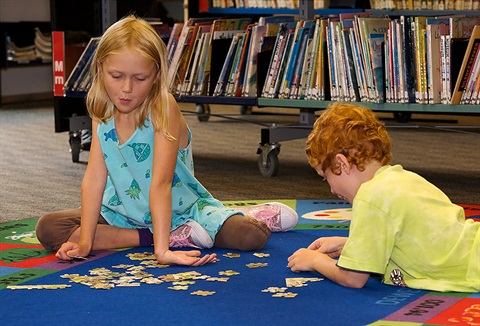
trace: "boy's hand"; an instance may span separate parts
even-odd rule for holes
[[[309,245],[307,249],[316,250],[322,253],[326,254],[332,258],[336,258],[340,256],[346,241],[349,238],[345,237],[322,237],[324,238],[319,238]]]
[[[306,249],[307,248],[302,248],[298,250],[288,258],[288,263],[287,267],[291,269],[293,272],[312,271],[319,271],[315,267],[317,263],[325,259],[325,258],[330,259],[324,254],[316,250]]]
[[[197,250],[183,251],[176,251],[166,250],[162,255],[156,254],[157,260],[160,264],[175,265],[200,266],[213,262],[217,261],[216,254],[207,254],[200,258],[201,252]]]

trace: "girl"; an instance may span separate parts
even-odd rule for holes
[[[200,256],[200,251],[170,251],[171,247],[185,247],[208,248],[214,246],[243,250],[258,250],[264,246],[270,235],[270,231],[285,231],[294,227],[299,219],[294,210],[283,204],[275,203],[253,206],[242,211],[226,208],[207,191],[194,177],[191,144],[191,134],[175,100],[169,92],[165,46],[156,32],[146,21],[132,16],[128,16],[114,24],[107,30],[100,41],[92,63],[93,82],[86,99],[87,108],[92,121],[93,134],[89,161],[82,184],[82,208],[48,214],[39,219],[36,230],[37,237],[46,249],[56,250],[58,259],[69,260],[73,257],[84,257],[93,250],[137,246],[154,245],[154,252],[159,263],[198,266],[214,261],[216,254]]]

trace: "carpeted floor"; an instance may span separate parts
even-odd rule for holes
[[[279,156],[280,170],[276,177],[268,178],[260,176],[257,165],[258,156],[256,152],[260,141],[260,129],[273,123],[282,124],[299,124],[298,109],[254,108],[252,115],[240,115],[238,107],[213,105],[211,111],[213,115],[220,114],[229,115],[229,119],[212,116],[207,123],[198,121],[193,104],[180,103],[192,131],[195,168],[198,179],[220,200],[277,199],[295,198],[299,199],[336,198],[331,194],[327,183],[323,182],[307,164],[304,152],[305,139],[282,142]],[[80,163],[72,163],[67,133],[55,133],[52,103],[48,101],[43,103],[27,103],[0,107],[0,212],[0,222],[38,217],[47,212],[80,206],[80,186],[89,152],[80,153]],[[480,199],[480,117],[413,115],[413,120],[406,124],[399,124],[391,119],[392,114],[381,114],[394,141],[394,162],[420,174],[443,190],[454,202],[478,204]],[[283,113],[291,116],[268,115],[259,113]]]
[[[344,235],[348,233],[350,204],[337,200],[286,200],[285,203],[296,209],[301,217],[298,226],[292,231],[273,234],[266,246],[260,252],[243,252],[213,248],[203,253],[216,252],[221,261],[201,267],[158,266],[151,256],[151,247],[92,252],[88,259],[69,263],[56,260],[53,254],[39,245],[34,232],[36,218],[0,223],[0,303],[3,325],[141,325],[150,324],[173,325],[372,325],[474,325],[479,322],[480,293],[441,293],[382,285],[379,278],[371,278],[363,289],[351,289],[340,286],[314,273],[293,273],[286,266],[288,256],[296,249],[306,246],[319,236]],[[480,205],[464,207],[468,216],[479,218]],[[256,204],[262,201],[246,201],[224,202],[228,205]]]

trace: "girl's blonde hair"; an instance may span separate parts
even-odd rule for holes
[[[366,163],[374,160],[379,162],[383,165],[389,164],[392,158],[391,150],[392,146],[391,139],[387,132],[383,123],[379,121],[374,112],[367,108],[354,104],[349,104],[338,102],[328,107],[316,121],[306,143],[306,152],[309,163],[313,168],[320,166],[323,172],[329,168],[333,173],[340,174],[340,167],[334,157],[338,154],[343,154],[348,160],[350,164],[355,164],[360,171],[363,171]]]
[[[101,66],[108,56],[112,54],[117,54],[126,49],[133,49],[156,64],[157,69],[160,73],[150,92],[137,112],[136,119],[136,124],[138,128],[142,128],[146,119],[150,116],[155,131],[163,131],[164,135],[169,139],[173,139],[168,130],[169,125],[168,112],[168,101],[170,86],[167,81],[167,74],[168,70],[165,45],[157,33],[148,22],[140,18],[131,15],[121,19],[109,27],[103,35],[99,43],[92,62],[91,69],[93,79],[91,87],[87,95],[86,103],[88,112],[91,118],[99,122],[104,123],[112,117],[114,113],[114,106],[106,91],[101,70]]]

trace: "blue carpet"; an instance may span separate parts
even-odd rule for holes
[[[102,268],[115,272],[125,272],[128,268],[120,264],[143,266],[142,260],[131,260],[128,254],[150,252],[152,248],[136,248],[124,250],[93,252],[87,261],[68,263],[55,260],[51,252],[44,251],[28,234],[36,224],[34,219],[0,225],[0,294],[1,320],[4,325],[135,325],[146,324],[169,325],[302,325],[318,324],[323,325],[465,325],[465,314],[480,305],[480,294],[437,293],[382,285],[379,279],[372,278],[363,289],[347,289],[326,279],[321,281],[305,281],[301,287],[290,287],[285,291],[296,294],[294,298],[274,297],[271,293],[261,291],[273,287],[286,287],[286,278],[318,278],[322,276],[315,273],[293,273],[286,267],[288,258],[296,249],[306,246],[319,236],[348,235],[348,221],[335,219],[317,220],[302,218],[297,228],[285,233],[274,233],[264,249],[259,252],[270,256],[258,257],[252,252],[214,249],[202,251],[206,253],[216,252],[220,262],[200,267],[185,267],[147,268],[143,271],[152,274],[157,280],[163,276],[194,271],[204,276],[210,276],[215,280],[197,279],[182,290],[172,290],[173,284],[170,280],[159,284],[148,284],[135,280],[140,286],[130,287],[116,286],[108,290],[93,289],[86,285],[70,282],[64,274],[90,275],[92,270]],[[297,201],[285,201],[296,208],[300,215],[326,210],[349,209],[348,203],[336,201]],[[6,286],[16,285],[70,285],[63,289],[11,289]],[[215,292],[207,296],[192,295],[198,290]],[[249,268],[249,263],[268,263],[265,267]],[[238,275],[222,276],[221,272],[233,270]],[[226,253],[240,254],[239,258],[227,258]],[[214,278],[229,277],[225,283]]]

